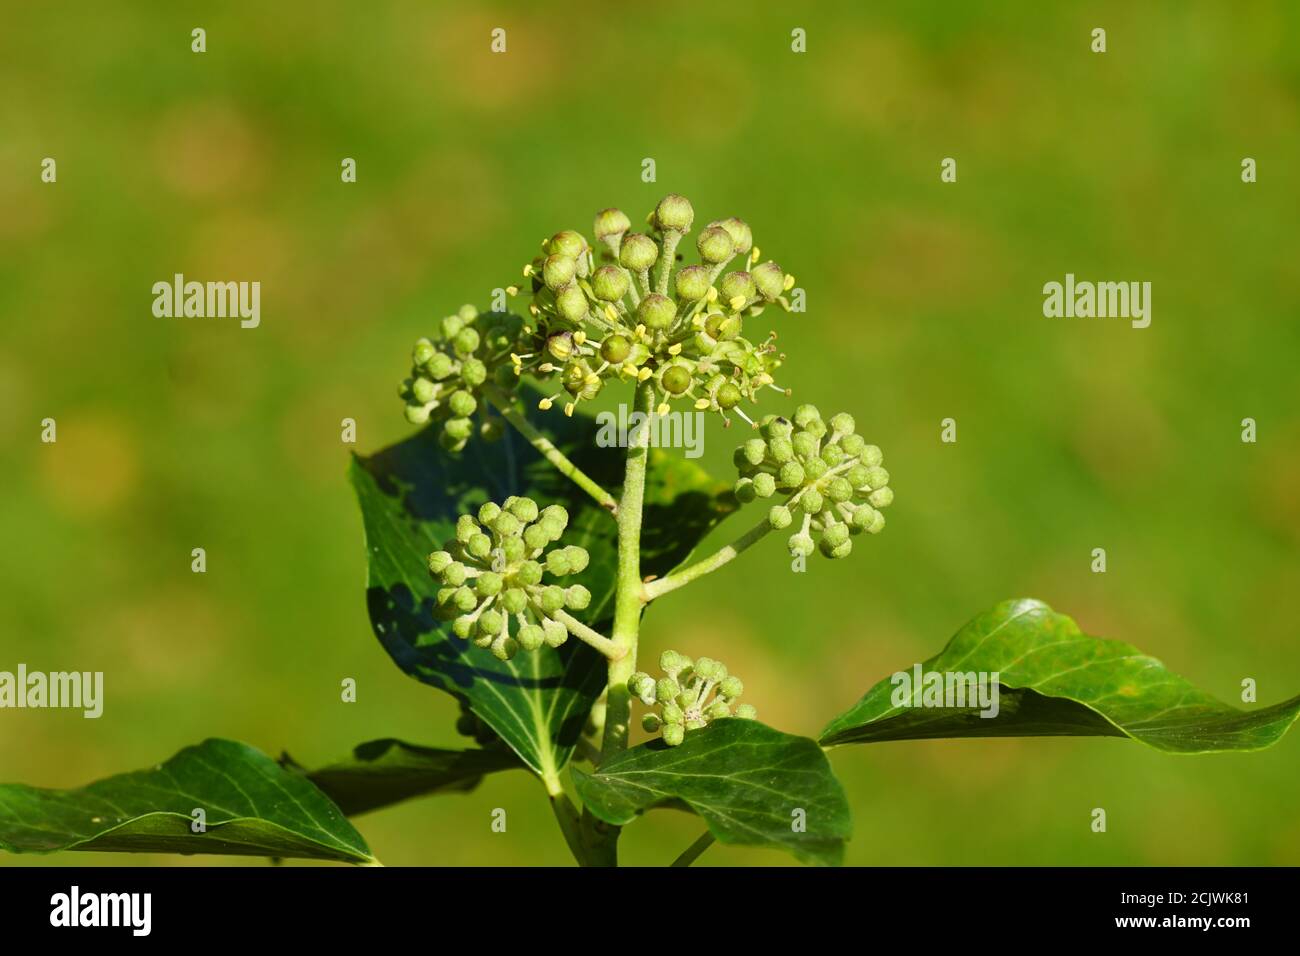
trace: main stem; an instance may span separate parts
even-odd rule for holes
[[[631,715],[631,696],[626,682],[635,673],[637,642],[643,603],[640,564],[640,538],[650,430],[644,426],[637,429],[628,446],[623,489],[616,513],[618,528],[617,580],[612,641],[622,656],[609,663],[607,702],[602,753],[602,762],[627,747]],[[636,406],[648,419],[653,407],[653,390],[648,382],[637,386]]]

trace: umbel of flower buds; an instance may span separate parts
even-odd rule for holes
[[[739,678],[729,674],[724,664],[706,657],[692,660],[670,649],[661,655],[659,665],[665,676],[657,680],[644,672],[635,673],[628,681],[629,692],[647,706],[658,707],[657,711],[646,714],[641,724],[648,733],[660,733],[667,746],[679,746],[688,731],[697,730],[716,720],[733,716],[748,719],[756,718],[756,710],[748,704],[736,704],[744,689]]]
[[[454,616],[453,634],[489,650],[501,660],[509,660],[521,649],[534,652],[544,644],[556,648],[566,641],[569,631],[559,619],[567,610],[585,610],[591,599],[590,591],[579,583],[564,587],[546,580],[576,575],[586,568],[590,557],[581,546],[556,547],[569,521],[567,511],[557,504],[541,509],[528,497],[509,497],[501,504],[485,503],[475,515],[460,515],[454,539],[428,557],[429,570],[441,585],[436,602],[444,616]]]
[[[432,420],[441,424],[440,441],[447,450],[461,451],[476,430],[471,415],[480,412],[479,434],[488,439],[499,437],[503,429],[501,419],[489,417],[482,393],[486,385],[494,381],[514,386],[514,379],[509,370],[507,356],[524,329],[524,321],[517,316],[495,313],[480,314],[473,305],[464,305],[457,313],[442,318],[437,339],[421,338],[413,347],[411,375],[399,386],[399,395],[406,401],[406,417],[413,424],[423,424]]]
[[[774,530],[795,529],[787,541],[790,550],[808,557],[816,547],[827,557],[840,558],[852,552],[852,538],[864,531],[873,535],[885,527],[884,509],[892,503],[893,495],[881,450],[857,434],[853,417],[845,413],[837,414],[827,424],[813,405],[800,405],[791,420],[780,417],[765,418],[761,426],[761,437],[750,439],[736,449],[735,460],[741,476],[734,489],[741,503],[761,499],[781,498],[770,507],[768,519]]]

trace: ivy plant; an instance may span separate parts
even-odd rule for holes
[[[229,740],[207,740],[157,766],[64,791],[0,785],[0,848],[17,853],[72,849],[237,854],[374,863],[373,855],[348,818],[414,797],[472,790],[485,774],[517,770],[538,779],[573,857],[582,865],[616,865],[620,831],[646,812],[665,807],[698,815],[703,834],[671,862],[687,866],[713,842],[778,849],[815,865],[840,863],[851,830],[849,805],[825,752],[842,745],[922,738],[1081,735],[1125,737],[1170,754],[1258,750],[1276,742],[1300,714],[1300,698],[1246,711],[1222,704],[1127,643],[1084,635],[1071,619],[1030,598],[1006,601],[971,619],[934,658],[884,677],[814,738],[768,727],[739,676],[713,657],[691,658],[669,647],[649,610],[777,532],[796,571],[822,559],[843,560],[881,530],[895,493],[881,454],[848,411],[827,416],[811,403],[788,407],[772,316],[791,310],[792,276],[755,246],[749,225],[736,217],[712,222],[695,236],[699,262],[677,265],[695,217],[690,201],[670,194],[653,209],[642,232],[617,208],[598,213],[591,242],[577,230],[558,231],[523,269],[523,284],[501,290],[520,306],[463,307],[414,345],[410,374],[398,388],[415,435],[377,454],[352,460],[351,476],[363,517],[369,566],[366,600],[375,636],[402,672],[457,698],[465,749],[428,748],[390,739],[361,744],[344,760],[313,770]],[[651,439],[653,427],[676,413],[711,415],[742,432],[732,478],[723,482]],[[621,389],[631,428],[617,442],[583,407],[608,389]],[[755,510],[757,521],[716,552],[697,554],[704,537],[739,510]],[[631,745],[638,723],[649,740]]]

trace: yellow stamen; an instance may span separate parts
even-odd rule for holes
[[[795,284],[795,279],[792,274],[787,274],[784,283],[783,287],[785,291],[791,290]]]
[[[761,255],[759,247],[753,246],[751,253],[751,263],[757,263]]]
[[[573,340],[576,345],[581,345],[586,342],[587,337],[586,332],[580,329],[573,333]]]
[[[719,294],[715,286],[711,286],[707,295],[707,300],[711,303],[717,301]]]
[[[519,290],[518,286],[510,285],[512,286],[507,286],[505,290],[508,295],[513,297],[518,294]]]
[[[746,303],[746,297],[737,295],[731,298],[729,304],[733,311],[739,311]]]
[[[694,404],[695,409],[700,411],[707,410],[710,406],[710,402],[708,399],[702,398],[697,400]]]
[[[681,353],[682,349],[682,343],[676,343],[668,348],[669,354],[675,356]]]
[[[638,381],[643,382],[652,376],[652,371],[649,367],[640,369],[637,375]]]
[[[540,410],[548,410],[552,407],[553,403],[552,399],[548,398],[544,398],[539,401],[538,406]]]
[[[663,402],[658,406],[657,411],[658,415],[662,417],[667,415],[671,409],[667,402]]]
[[[564,405],[564,414],[568,417],[572,417],[574,410],[575,404],[571,402]]]

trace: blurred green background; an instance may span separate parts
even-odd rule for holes
[[[10,4],[0,36],[0,528],[0,668],[105,670],[107,707],[97,722],[66,711],[0,711],[0,780],[64,787],[154,763],[204,736],[229,736],[316,765],[376,736],[453,747],[454,701],[398,673],[370,632],[363,601],[364,550],[338,423],[355,417],[364,454],[409,435],[395,391],[412,341],[445,313],[515,279],[542,237],[617,204],[638,218],[669,190],[691,197],[700,223],[736,213],[807,291],[807,314],[776,318],[796,399],[851,412],[885,452],[897,494],[887,531],[840,561],[793,576],[775,539],[649,615],[643,647],[717,655],[742,676],[766,723],[811,735],[882,676],[935,653],[965,620],[1003,597],[1038,596],[1094,633],[1133,642],[1227,702],[1253,676],[1263,706],[1300,692],[1300,648],[1291,602],[1300,586],[1300,432],[1295,215],[1300,206],[1300,17],[1294,4],[817,4],[502,4],[275,2]],[[1300,864],[1300,743],[1295,732],[1264,754],[1177,758],[1111,738],[895,743],[833,751],[854,812],[853,864]],[[519,772],[492,777],[474,794],[413,802],[359,820],[376,855],[391,864],[561,864],[570,860],[538,785]],[[153,318],[151,284],[174,275],[262,282],[262,324]],[[1069,272],[1083,279],[1152,281],[1153,324],[1043,318],[1041,285]],[[696,837],[698,820],[658,812],[623,837],[629,863],[664,863]],[[0,863],[178,863],[179,857],[71,854]],[[702,864],[783,864],[777,853],[713,847]],[[725,478],[734,439],[711,422],[705,463]],[[489,831],[491,808],[508,808],[508,834]],[[190,573],[190,549],[207,548],[207,575]],[[1107,548],[1109,572],[1089,573],[1092,548]],[[939,161],[957,158],[958,183],[940,183]],[[39,443],[44,417],[58,419],[58,444]],[[339,702],[341,678],[358,680],[358,703]],[[1109,833],[1090,832],[1091,808],[1108,810]],[[57,158],[58,184],[39,182],[44,156]],[[358,183],[340,183],[341,158],[357,159]],[[508,29],[505,56],[488,51],[495,26]],[[1240,182],[1244,156],[1258,160],[1259,183]],[[1089,52],[1095,26],[1108,29],[1108,53]],[[1258,444],[1239,441],[1245,416],[1258,420]],[[956,445],[938,441],[943,418],[958,421]],[[194,26],[207,29],[208,53],[189,51]],[[792,28],[807,30],[808,53],[790,52]],[[640,182],[642,158],[656,159],[658,183]],[[743,515],[714,536],[719,543],[750,524]]]

